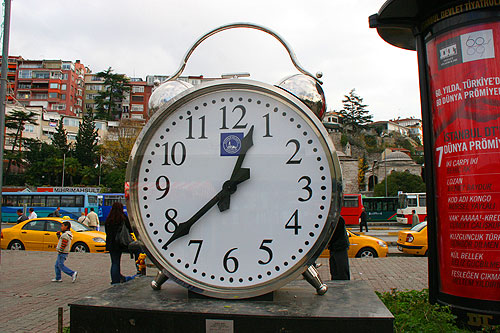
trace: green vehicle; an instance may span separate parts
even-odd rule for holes
[[[375,222],[381,222],[392,221],[396,222],[397,211],[398,205],[398,197],[363,197],[363,204],[366,210],[368,217],[368,221]]]

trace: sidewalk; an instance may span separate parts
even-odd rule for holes
[[[77,282],[71,283],[71,278],[63,274],[63,283],[54,283],[50,281],[54,276],[54,265],[57,255],[53,252],[15,251],[2,250],[0,260],[0,332],[57,332],[57,307],[64,307],[64,327],[69,326],[69,308],[67,304],[91,294],[98,293],[110,287],[110,278],[109,274],[110,264],[109,254],[70,253],[66,262],[67,266],[79,272]],[[427,276],[427,257],[388,257],[372,259],[350,259],[351,280],[364,280],[376,291],[390,291],[392,287],[400,290],[411,289],[420,290],[428,287]],[[122,257],[122,274],[132,276],[135,272],[135,264],[125,253]],[[319,259],[318,263],[323,264],[319,269],[322,279],[329,279],[328,259]]]

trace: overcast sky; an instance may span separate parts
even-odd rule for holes
[[[11,29],[9,55],[19,55],[26,59],[46,59],[79,60],[96,73],[111,66],[116,72],[145,79],[146,75],[158,74],[171,75],[176,71],[185,53],[197,39],[207,32],[222,25],[237,22],[249,22],[265,26],[278,34],[289,43],[302,66],[311,73],[322,71],[328,110],[341,109],[343,96],[353,88],[363,98],[375,120],[385,120],[400,117],[421,117],[416,52],[400,49],[388,44],[379,37],[376,30],[368,27],[368,17],[378,11],[386,0],[313,1],[281,0],[212,0],[208,1],[172,0],[12,0]],[[263,32],[250,29],[233,29],[216,34],[201,44],[191,57],[183,75],[203,75],[207,77],[219,77],[222,73],[249,72],[252,79],[272,84],[289,75],[298,73],[281,44],[271,36]]]

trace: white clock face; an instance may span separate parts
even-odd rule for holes
[[[132,218],[146,244],[157,261],[178,279],[202,289],[244,294],[245,290],[268,284],[288,277],[318,250],[318,243],[327,241],[332,228],[332,199],[336,200],[333,160],[327,144],[317,129],[299,108],[285,100],[258,90],[225,88],[208,91],[177,105],[156,118],[141,139],[134,161],[130,201],[132,208]],[[233,181],[231,189],[222,187],[229,181]],[[179,236],[181,225],[184,232]]]

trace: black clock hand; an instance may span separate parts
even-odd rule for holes
[[[254,126],[252,126],[248,132],[242,140],[241,145],[240,152],[231,176],[229,180],[224,183],[223,188],[226,187],[229,191],[219,200],[218,205],[219,209],[221,212],[229,209],[230,205],[230,195],[234,193],[238,184],[245,180],[249,179],[250,175],[250,170],[246,168],[241,168],[243,162],[245,158],[247,152],[253,145],[253,134]],[[243,180],[239,180],[243,178]]]
[[[185,222],[179,224],[171,237],[163,247],[163,249],[166,249],[170,243],[171,243],[175,240],[188,234],[191,227],[222,198],[229,195],[228,193],[228,189],[223,187],[224,188],[220,191],[208,202],[197,212],[189,219]],[[250,174],[248,169],[241,169],[241,172],[238,172],[236,176],[236,180],[240,183],[250,178]]]

